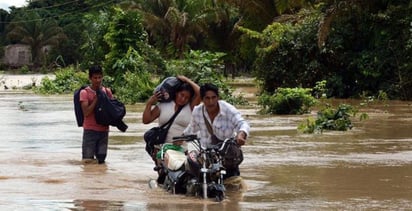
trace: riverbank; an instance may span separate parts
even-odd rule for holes
[[[24,89],[25,87],[40,86],[41,81],[44,77],[48,77],[52,79],[56,78],[54,74],[20,74],[0,73],[0,91],[7,90],[15,90]],[[257,88],[254,83],[253,78],[238,78],[229,82],[235,89],[233,95],[241,95],[248,99],[252,99],[256,97]]]
[[[45,77],[50,77],[48,78],[54,79],[55,75],[51,74],[20,74],[22,75],[16,74],[0,74],[0,90],[9,90],[22,89],[25,87],[36,86],[40,85],[41,80]]]

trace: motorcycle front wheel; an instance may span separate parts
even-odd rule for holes
[[[216,202],[220,202],[224,200],[225,196],[225,195],[223,191],[219,191],[216,195],[215,198]]]

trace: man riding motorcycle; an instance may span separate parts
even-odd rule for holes
[[[219,89],[213,84],[208,83],[200,86],[200,94],[203,104],[196,106],[193,111],[191,121],[183,133],[186,134],[200,134],[200,140],[202,145],[208,147],[231,137],[235,134],[237,134],[235,138],[237,144],[241,146],[246,143],[246,139],[249,135],[250,126],[235,107],[225,101],[219,99]],[[233,176],[240,176],[239,165],[226,167],[226,178]]]

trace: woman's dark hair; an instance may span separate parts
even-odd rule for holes
[[[192,86],[190,84],[186,83],[183,83],[177,88],[176,93],[177,93],[181,91],[188,91],[190,94],[190,99],[192,99],[194,95],[194,91]]]
[[[93,74],[103,74],[103,71],[101,66],[97,65],[94,65],[90,67],[89,70],[89,78],[93,76]]]
[[[218,87],[216,85],[209,83],[207,83],[200,86],[200,95],[202,99],[205,97],[207,91],[213,91],[218,97],[219,95]]]

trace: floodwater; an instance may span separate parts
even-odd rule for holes
[[[361,110],[369,115],[369,119],[365,121],[353,120],[354,129],[344,132],[325,132],[321,134],[303,134],[296,132],[297,125],[308,116],[261,116],[256,114],[256,107],[252,106],[240,108],[251,125],[251,135],[247,144],[243,147],[245,159],[241,166],[241,172],[246,189],[242,191],[229,191],[224,201],[219,203],[212,200],[180,195],[172,195],[159,188],[149,189],[148,180],[156,177],[151,160],[144,150],[143,132],[156,124],[142,125],[141,120],[143,104],[128,106],[125,121],[130,127],[125,134],[111,127],[108,156],[106,165],[89,164],[84,166],[80,161],[82,129],[76,126],[71,96],[42,96],[16,91],[2,91],[0,95],[0,117],[2,124],[0,128],[0,210],[7,210],[265,210],[410,210],[412,202],[412,107],[410,103],[394,101],[372,104]]]

